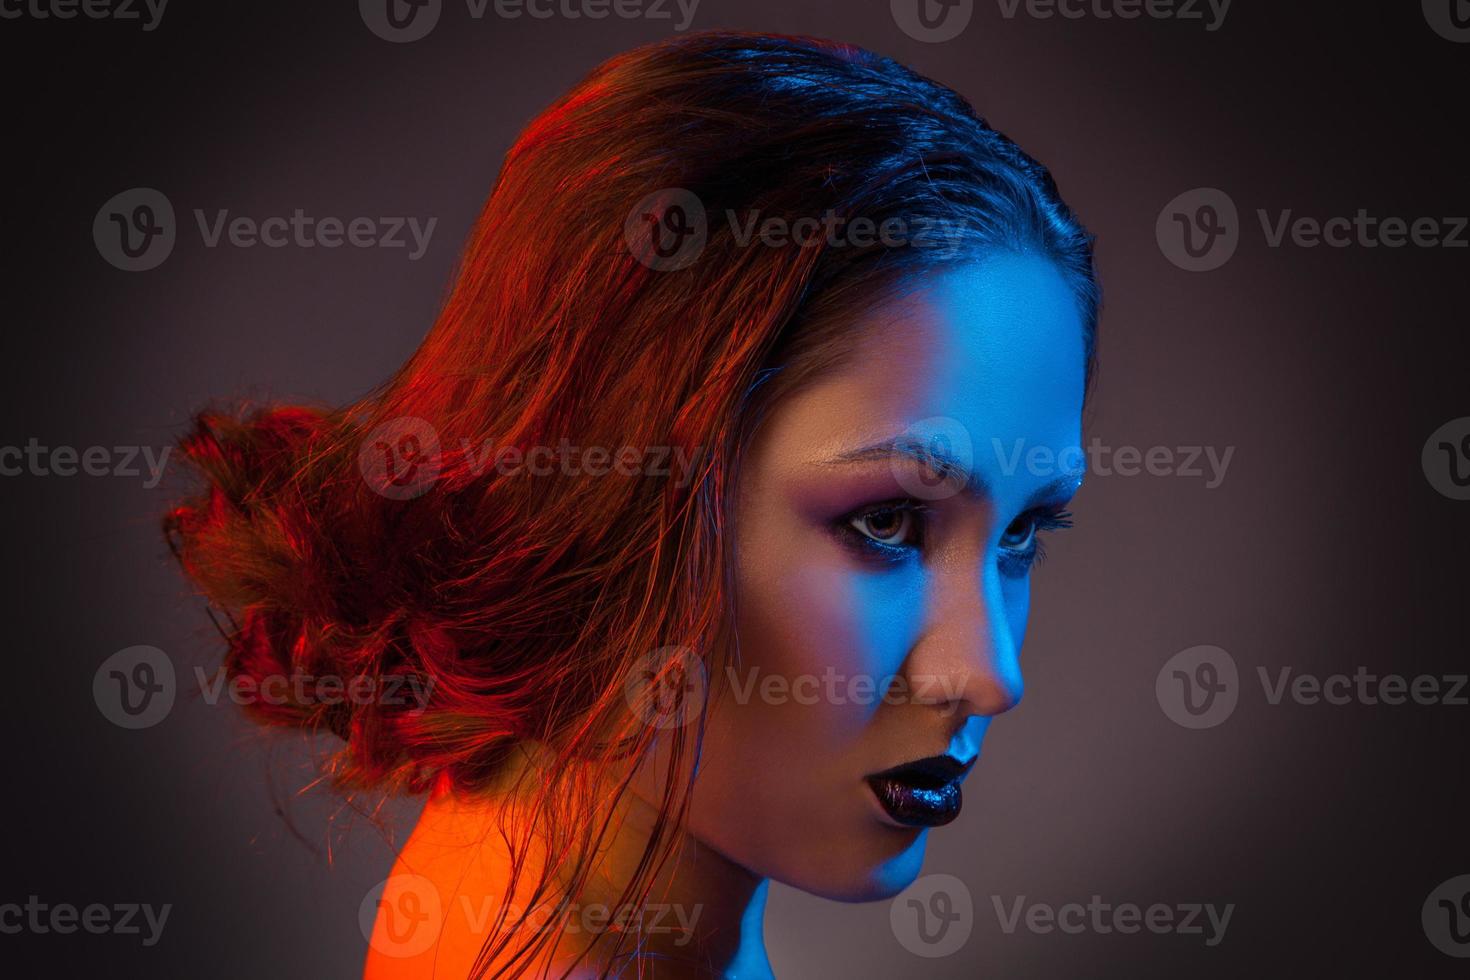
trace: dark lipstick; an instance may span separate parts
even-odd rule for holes
[[[941,755],[914,761],[868,776],[867,781],[879,802],[892,819],[906,826],[917,827],[933,827],[948,824],[958,816],[962,808],[961,780],[973,765],[975,760],[962,764],[949,756]]]

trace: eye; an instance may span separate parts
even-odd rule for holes
[[[1032,510],[1019,516],[1006,527],[1000,538],[1001,554],[999,564],[1003,574],[1011,578],[1023,578],[1029,573],[1033,565],[1044,558],[1045,553],[1039,533],[1072,527],[1071,514],[1058,508]]]
[[[1037,516],[1033,512],[1022,515],[1008,525],[1001,537],[1000,546],[1012,551],[1025,552],[1030,550],[1035,542],[1037,527]]]
[[[891,547],[915,546],[920,522],[913,506],[904,504],[878,506],[855,515],[849,519],[850,526],[867,538],[879,544]]]

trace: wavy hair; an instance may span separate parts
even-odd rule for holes
[[[1098,304],[1091,239],[1060,198],[1048,171],[984,121],[960,95],[884,57],[843,43],[783,36],[705,31],[641,47],[606,61],[528,125],[508,155],[464,249],[454,284],[422,345],[391,379],[357,403],[339,408],[245,405],[201,411],[180,446],[202,485],[165,517],[166,534],[189,579],[227,617],[225,665],[231,677],[293,674],[417,678],[431,692],[426,704],[259,704],[252,709],[262,722],[334,732],[344,743],[328,767],[338,787],[418,794],[438,784],[466,796],[494,791],[515,746],[534,743],[554,758],[521,826],[549,844],[538,892],[574,902],[607,829],[605,802],[627,791],[629,770],[666,731],[643,722],[628,694],[652,652],[679,646],[709,663],[727,654],[732,594],[727,526],[741,451],[766,411],[850,349],[852,316],[934,269],[1003,249],[1049,256],[1074,290],[1084,325],[1090,380]],[[672,752],[661,818],[624,900],[642,903],[686,813],[700,724]],[[579,464],[531,467],[539,446],[664,450],[690,467],[666,476]],[[474,974],[518,975],[555,952],[553,936],[510,930],[486,943]],[[852,234],[769,241],[746,235],[750,219],[827,220]],[[703,245],[671,263],[638,244],[695,229]],[[859,219],[909,236],[859,240]]]

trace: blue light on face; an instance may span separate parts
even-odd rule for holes
[[[860,669],[884,676],[927,670],[954,675],[952,694],[971,693],[961,673],[987,674],[990,687],[1020,693],[1019,655],[1029,616],[1029,572],[1039,537],[1066,522],[1054,516],[1081,483],[1081,422],[1086,356],[1082,321],[1073,292],[1049,260],[1034,256],[1002,253],[932,275],[915,295],[916,302],[891,330],[864,343],[864,358],[884,358],[881,401],[892,408],[892,434],[847,452],[852,458],[888,454],[900,488],[922,498],[925,511],[936,516],[927,541],[875,567],[854,567],[848,583],[848,602],[862,644]],[[963,710],[983,711],[988,698],[982,691]]]

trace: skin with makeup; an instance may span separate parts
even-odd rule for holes
[[[648,931],[637,961],[610,965],[569,930],[548,975],[596,978],[617,968],[667,977],[770,977],[761,923],[769,880],[840,901],[873,901],[895,896],[920,874],[928,834],[961,814],[961,783],[973,773],[987,728],[1022,698],[1021,652],[1030,601],[1030,575],[1046,534],[1069,525],[1066,507],[1083,474],[1015,465],[1008,447],[1045,447],[1058,459],[1080,444],[1087,355],[1076,297],[1050,258],[999,249],[971,261],[925,272],[904,295],[872,307],[851,324],[849,356],[778,404],[757,430],[740,473],[734,513],[735,658],[710,678],[707,723],[679,858],[659,874],[652,895],[675,910],[670,929]],[[446,792],[433,795],[395,867],[395,877],[422,876],[444,897],[435,945],[414,956],[380,954],[395,924],[380,912],[365,977],[466,976],[482,946],[472,897],[505,895],[510,863],[494,829],[506,798],[466,799]],[[623,876],[638,861],[663,797],[662,766],[640,766],[581,904],[615,903]],[[816,697],[763,697],[761,679],[775,676],[793,693],[803,677]],[[544,764],[528,747],[517,768]]]

